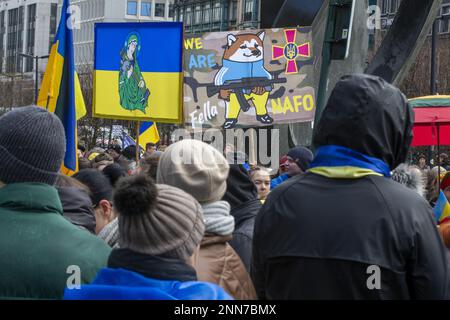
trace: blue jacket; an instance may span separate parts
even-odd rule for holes
[[[236,62],[224,59],[222,68],[218,72],[215,77],[215,85],[223,85],[227,81],[235,80],[239,80],[243,78],[256,78],[254,77],[265,78],[270,80],[274,77],[264,68],[264,61],[262,60],[254,62]]]
[[[82,285],[80,289],[66,289],[64,295],[64,300],[233,300],[222,288],[214,284],[197,281],[189,281],[185,282],[168,280],[160,280],[147,278],[137,273],[123,269],[102,268],[96,278],[90,285]]]
[[[271,180],[271,190],[275,189],[276,187],[284,182],[290,178],[288,174],[283,174],[276,178]]]

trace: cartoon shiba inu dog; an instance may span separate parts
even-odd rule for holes
[[[274,87],[266,82],[273,79],[272,75],[264,68],[264,56],[263,43],[265,35],[264,31],[255,34],[245,34],[237,35],[229,34],[227,38],[227,46],[224,53],[222,67],[215,76],[215,85],[225,87],[230,84],[234,84],[235,89],[221,89],[219,97],[226,102],[226,118],[222,128],[229,129],[235,127],[238,121],[239,114],[241,109],[246,113],[252,104],[256,110],[256,117],[259,122],[269,125],[274,121],[269,115],[266,107],[270,92]],[[238,86],[242,83],[242,87]]]

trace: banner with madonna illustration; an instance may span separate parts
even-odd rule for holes
[[[182,85],[183,81],[182,64],[182,58],[183,28],[182,23],[170,22],[153,22],[149,23],[96,23],[95,29],[94,97],[93,106],[94,116],[105,118],[177,123],[182,122]]]

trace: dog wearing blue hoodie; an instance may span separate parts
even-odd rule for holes
[[[216,86],[222,86],[234,81],[238,81],[244,78],[264,78],[269,80],[273,79],[272,75],[264,68],[264,48],[263,43],[266,32],[262,31],[257,34],[243,34],[237,35],[229,34],[227,37],[227,46],[224,52],[222,66],[215,76],[214,82]],[[267,103],[273,86],[258,86],[251,89],[235,89],[241,90],[248,104],[255,107],[257,120],[264,124],[269,125],[274,122],[267,110]],[[235,91],[236,90],[220,90],[219,97],[225,101],[226,105],[226,118],[222,128],[227,129],[234,128],[237,124],[240,111],[247,111],[248,107],[242,106]]]

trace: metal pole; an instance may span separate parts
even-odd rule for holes
[[[325,108],[327,92],[329,74],[331,61],[331,43],[334,32],[335,18],[336,20],[335,11],[335,7],[333,2],[331,2],[328,9],[328,15],[327,24],[325,32],[324,41],[322,51],[322,59],[320,77],[318,92],[317,97],[316,109],[315,120],[314,119],[316,129],[319,121],[324,108]]]
[[[137,121],[136,126],[136,167],[137,169],[139,165],[140,153],[140,144],[139,146],[140,140],[140,136],[139,138],[140,130],[140,121]]]
[[[435,20],[432,27],[431,51],[431,68],[430,87],[430,91],[431,95],[436,95],[437,93],[436,82],[437,66],[436,62],[437,40],[438,26],[438,22],[439,21]]]
[[[35,56],[35,69],[36,67],[35,74],[35,102],[36,106],[38,102],[39,90],[39,70],[38,72],[39,64],[39,56]]]
[[[440,176],[441,172],[440,167],[441,169],[441,164],[439,160],[440,160],[440,125],[441,124],[437,123],[437,143],[438,161],[438,187],[440,190],[440,183],[441,185]]]

